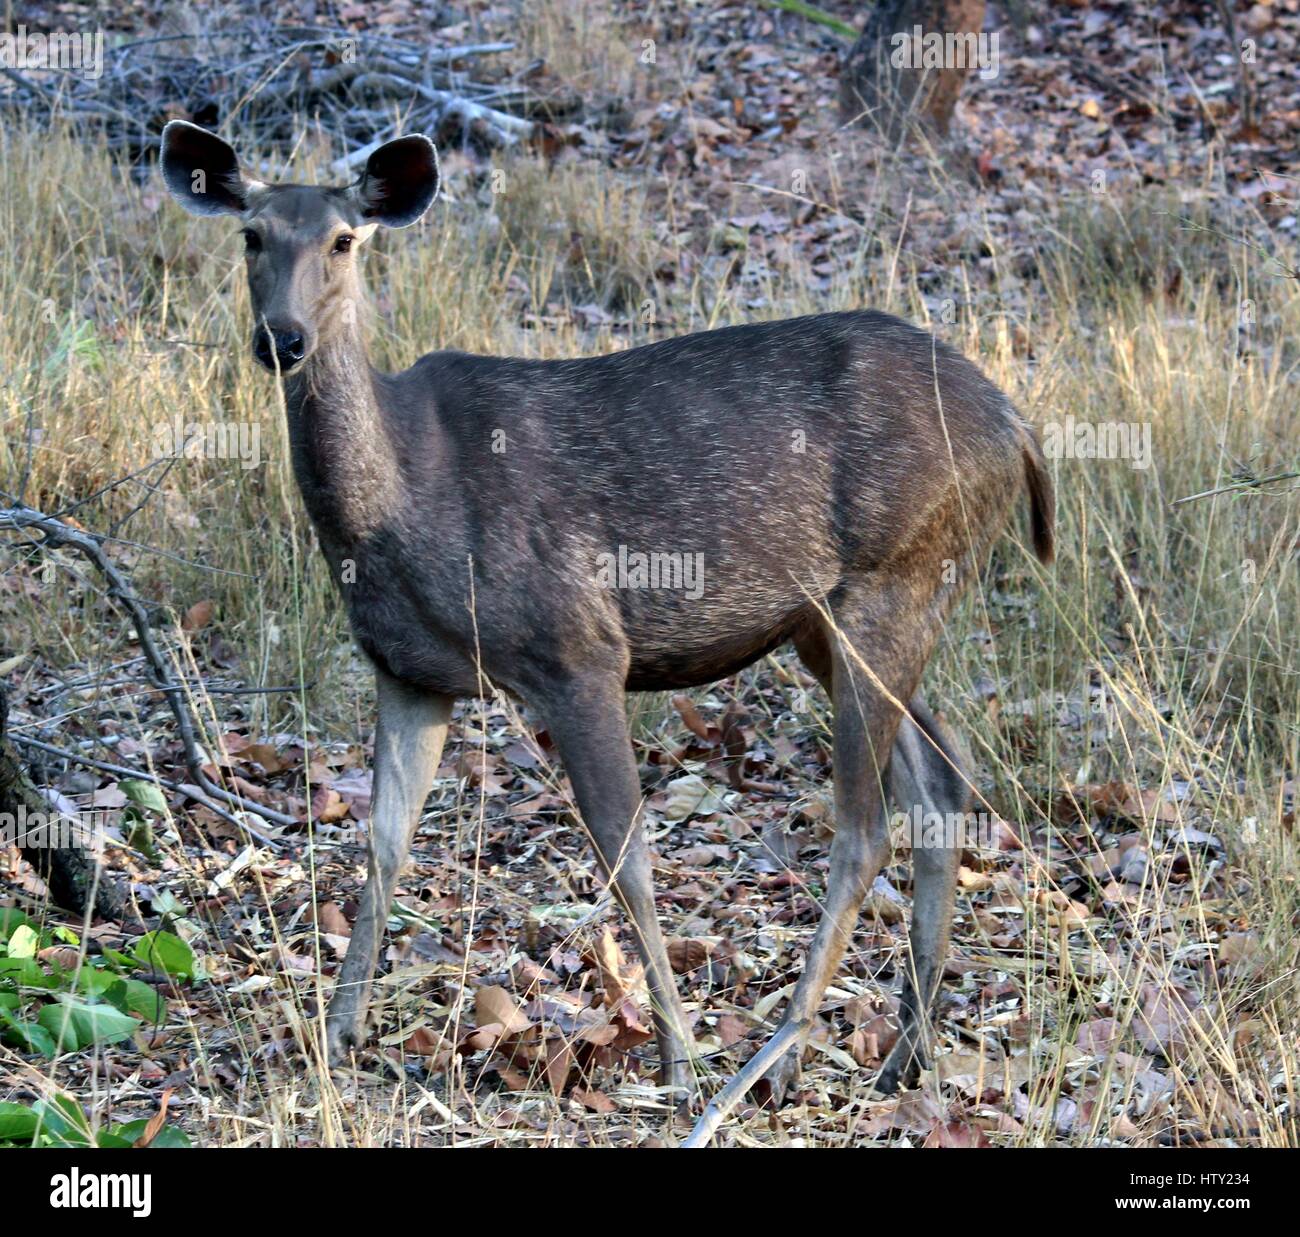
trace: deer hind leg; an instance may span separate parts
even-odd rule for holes
[[[665,1086],[687,1091],[692,1067],[691,1039],[655,909],[650,855],[640,820],[641,788],[627,727],[622,678],[618,675],[587,675],[563,684],[549,686],[530,700],[540,710],[569,777],[581,816],[593,843],[599,863],[633,927],[645,969]]]
[[[891,797],[897,810],[924,827],[912,838],[913,900],[908,959],[900,999],[902,1026],[900,1037],[886,1060],[876,1085],[880,1092],[891,1093],[900,1085],[914,1085],[917,1075],[930,1061],[931,1011],[947,958],[958,865],[963,848],[964,814],[969,802],[969,791],[954,739],[931,713],[919,693],[910,701],[910,717],[900,727],[890,771]]]
[[[793,1044],[763,1074],[771,1098],[778,1103],[796,1073],[803,1047],[827,987],[851,941],[865,895],[888,857],[889,845],[883,790],[891,753],[902,715],[900,704],[911,697],[931,643],[897,622],[896,614],[909,612],[904,598],[876,588],[860,604],[849,598],[837,606],[834,617],[838,632],[822,635],[832,655],[835,820],[837,829],[831,846],[828,886],[822,918],[777,1037],[794,1034]],[[818,674],[815,640],[805,636],[798,648]]]
[[[909,703],[909,714],[899,724],[889,768],[890,798],[896,811],[912,819],[928,820],[936,812],[945,827],[923,833],[924,845],[913,844],[913,905],[909,944],[910,957],[900,996],[901,1036],[883,1067],[876,1089],[887,1093],[914,1082],[919,1070],[928,1064],[929,1017],[948,952],[957,873],[962,847],[954,822],[963,817],[969,801],[968,786],[954,739],[931,712],[921,692],[915,692]],[[823,625],[805,623],[792,638],[804,666],[818,679],[829,696],[833,696],[833,648]]]
[[[365,1017],[382,936],[400,870],[408,859],[411,839],[436,773],[452,712],[452,697],[419,692],[380,672],[376,674],[378,717],[374,748],[374,798],[369,828],[368,878],[346,956],[337,979],[326,1016],[326,1050],[328,1064],[337,1065],[363,1042]]]

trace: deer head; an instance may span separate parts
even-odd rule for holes
[[[417,223],[435,199],[440,182],[435,145],[424,135],[409,135],[379,146],[369,157],[361,177],[351,185],[338,187],[264,183],[246,174],[231,146],[214,134],[185,121],[172,121],[163,130],[160,163],[167,190],[186,210],[199,215],[235,215],[241,222],[254,323],[252,342],[255,358],[269,370],[286,376],[296,370],[358,310],[362,295],[356,269],[356,252],[378,227],[402,228]]]

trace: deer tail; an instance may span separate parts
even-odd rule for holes
[[[1035,552],[1040,561],[1045,564],[1052,563],[1055,551],[1055,538],[1054,531],[1055,509],[1054,486],[1037,433],[1032,426],[1021,420],[1022,451],[1026,483],[1030,500],[1032,539]]]

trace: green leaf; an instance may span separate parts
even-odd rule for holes
[[[158,1024],[164,1021],[166,1016],[166,1001],[156,990],[147,984],[135,979],[118,979],[104,991],[104,998],[123,1012],[138,1014],[148,1023]]]
[[[36,928],[36,923],[20,911],[13,908],[2,908],[0,912],[0,941],[7,941],[15,930],[20,927],[25,926]]]
[[[51,1101],[42,1100],[30,1106],[13,1103],[0,1103],[0,1143],[16,1143],[28,1146],[84,1147],[93,1145],[90,1130],[85,1117],[76,1103],[66,1096],[60,1096]]]
[[[35,1135],[39,1122],[39,1116],[29,1106],[15,1103],[0,1102],[0,1142],[18,1142],[29,1144]]]
[[[176,916],[184,914],[186,907],[170,890],[163,889],[156,891],[151,899],[151,906],[154,914],[161,916]]]
[[[180,937],[164,931],[153,931],[146,934],[137,941],[132,953],[140,964],[148,969],[162,971],[171,976],[192,980],[195,973],[195,958],[190,945]]]
[[[118,782],[118,787],[131,801],[139,806],[164,814],[167,812],[167,804],[160,787],[155,783],[131,779]]]
[[[48,1030],[37,1023],[18,1019],[9,1014],[4,1008],[0,1006],[0,1027],[4,1028],[0,1036],[6,1042],[14,1044],[28,1052],[37,1054],[47,1058],[53,1058],[56,1054],[56,1044]]]
[[[192,1145],[184,1131],[170,1125],[164,1125],[149,1144],[150,1147],[169,1148],[188,1148]],[[108,1137],[123,1140],[125,1145],[130,1146],[143,1134],[148,1123],[148,1119],[140,1119],[111,1127],[106,1133]],[[101,1146],[110,1145],[103,1142],[105,1134],[100,1134]],[[114,1141],[113,1146],[122,1145]]]
[[[61,994],[57,1004],[46,1005],[38,1013],[37,1020],[54,1038],[56,1044],[64,1051],[75,1051],[97,1044],[115,1043],[131,1037],[140,1025],[140,1021],[107,1004],[92,1004]]]
[[[160,859],[154,843],[154,833],[151,821],[133,809],[128,809],[123,818],[129,825],[126,839],[128,845],[141,851],[157,863]]]
[[[73,986],[76,990],[93,997],[103,996],[119,979],[116,973],[85,964],[76,975]]]
[[[805,0],[759,0],[768,7],[782,10],[823,26],[833,31],[844,39],[855,40],[858,36],[858,30],[852,25],[816,6],[809,3]]]
[[[16,1011],[20,1006],[22,1002],[18,994],[5,992],[0,994],[0,1011]]]
[[[83,362],[87,368],[98,368],[102,362],[103,354],[94,323],[88,319],[75,322],[70,321],[60,334],[59,342],[45,362],[46,372],[55,372],[63,368],[70,368],[73,360]]]
[[[59,980],[47,974],[33,958],[0,958],[0,982],[6,982],[10,985],[51,990],[59,987]]]
[[[8,947],[8,956],[15,959],[34,958],[39,942],[39,935],[29,923],[17,927],[9,938]]]
[[[76,1102],[67,1095],[59,1095],[49,1100],[40,1100],[32,1107],[41,1123],[41,1132],[51,1145],[66,1147],[84,1147],[93,1145],[93,1138],[87,1119]]]
[[[114,966],[124,970],[134,970],[139,968],[140,964],[138,960],[106,946],[103,950],[103,957]]]

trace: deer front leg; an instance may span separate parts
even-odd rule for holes
[[[368,877],[347,952],[326,1015],[327,1062],[337,1065],[364,1041],[363,1027],[383,931],[399,873],[408,858],[411,838],[438,767],[452,709],[452,697],[419,692],[377,670],[378,719],[374,747],[373,803],[369,826]]]
[[[660,1054],[663,1083],[676,1091],[689,1089],[692,1043],[655,910],[650,858],[640,822],[641,790],[628,732],[621,679],[611,677],[549,690],[537,701],[572,784],[580,813],[594,845],[599,863],[634,928],[646,974]]]

